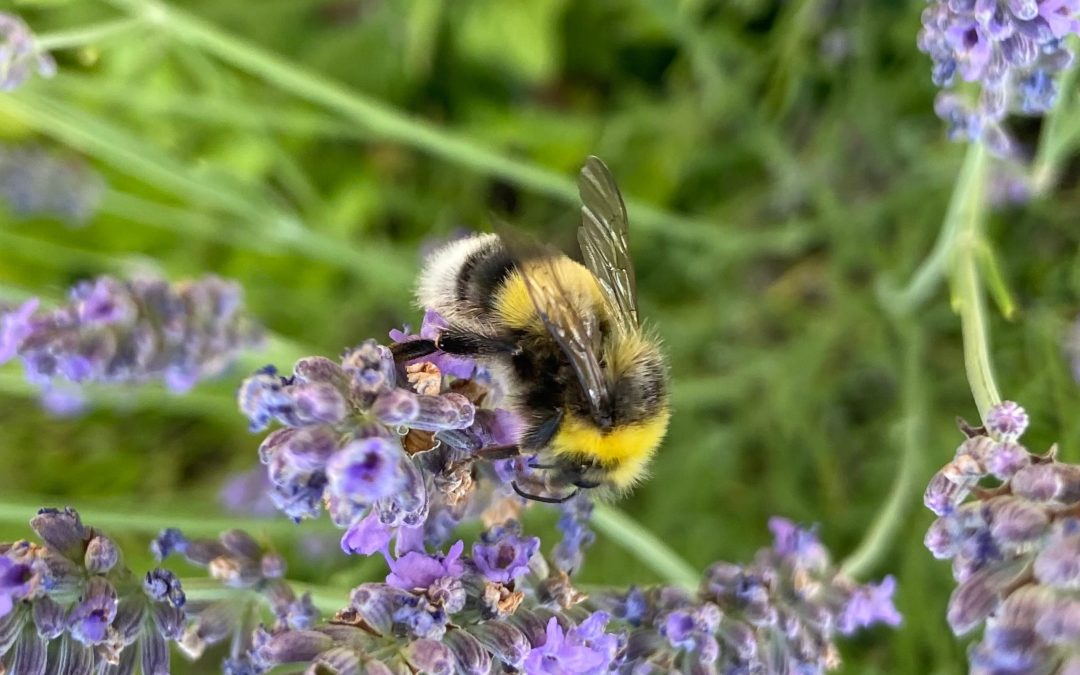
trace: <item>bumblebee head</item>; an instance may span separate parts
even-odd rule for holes
[[[605,347],[601,363],[608,385],[609,409],[598,413],[591,411],[583,398],[571,400],[551,445],[560,465],[560,476],[555,482],[588,487],[597,484],[623,492],[645,477],[647,465],[664,437],[670,415],[668,401],[667,366],[658,344],[639,335],[632,335],[612,340]]]

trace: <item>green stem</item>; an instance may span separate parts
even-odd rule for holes
[[[968,192],[964,208],[949,214],[951,219],[955,218],[955,242],[952,248],[951,262],[953,305],[960,317],[963,336],[965,364],[970,388],[981,416],[984,420],[990,408],[1001,400],[993,374],[986,317],[985,293],[979,272],[980,253],[982,244],[982,229],[985,218],[984,194],[986,174],[986,161],[977,161],[978,168],[963,187]],[[973,144],[968,152],[982,158],[986,153],[980,144]]]
[[[182,577],[181,584],[188,600],[203,602],[222,600],[235,600],[239,596],[253,593],[248,589],[230,588],[213,579],[202,577]],[[330,587],[288,580],[288,584],[299,594],[309,593],[316,608],[328,619],[348,604],[348,590],[336,589]]]
[[[1062,75],[1059,85],[1059,99],[1050,112],[1046,115],[1040,135],[1039,144],[1031,169],[1033,191],[1037,194],[1043,193],[1055,185],[1059,179],[1063,163],[1068,157],[1080,133],[1080,126],[1077,122],[1073,104],[1076,99],[1076,89],[1080,68],[1073,66]]]
[[[136,17],[102,22],[81,27],[70,30],[44,34],[35,38],[35,46],[42,51],[53,51],[80,47],[125,34],[141,26],[145,26],[145,20]]]
[[[41,507],[70,505],[77,508],[83,521],[104,531],[129,531],[153,534],[170,527],[180,528],[188,536],[216,536],[226,530],[237,528],[273,536],[296,536],[302,528],[282,517],[266,519],[208,513],[192,514],[190,504],[160,505],[148,505],[133,509],[115,508],[77,498],[69,498],[41,495],[5,495],[0,504],[0,523],[13,524],[26,524]],[[309,533],[313,531],[334,532],[328,521],[320,520],[304,526],[303,531]]]
[[[898,316],[911,314],[928,300],[944,277],[955,247],[957,236],[963,222],[970,220],[971,214],[982,209],[983,192],[988,156],[981,144],[970,144],[951,196],[946,216],[938,237],[929,255],[921,264],[906,287],[898,291],[882,287],[880,291],[881,298],[887,310]]]
[[[897,321],[897,328],[901,334],[904,367],[902,400],[903,418],[901,425],[901,454],[899,471],[884,505],[860,543],[841,565],[840,573],[852,579],[862,579],[875,567],[896,542],[896,533],[910,510],[919,487],[920,451],[923,446],[925,395],[923,384],[923,363],[924,341],[921,328],[914,321]]]
[[[316,73],[303,69],[276,55],[226,32],[191,14],[162,2],[138,0],[107,0],[112,4],[147,19],[164,32],[205,51],[300,98],[334,111],[375,134],[487,175],[493,175],[576,206],[580,199],[575,181],[559,173],[501,154],[470,139],[401,112],[381,102],[353,91]],[[636,226],[643,230],[680,236],[688,240],[714,246],[716,250],[744,253],[746,249],[760,246],[787,249],[801,241],[800,233],[781,230],[764,237],[762,233],[676,215],[629,198],[627,205]]]
[[[692,566],[661,540],[619,509],[602,503],[597,503],[594,509],[592,521],[597,530],[628,551],[664,579],[692,591],[696,589],[700,582],[700,575]]]

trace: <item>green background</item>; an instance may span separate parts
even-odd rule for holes
[[[229,474],[255,467],[259,437],[248,434],[231,396],[245,373],[269,361],[285,369],[301,354],[329,355],[419,317],[410,300],[422,248],[463,228],[487,230],[494,215],[569,249],[578,220],[573,178],[587,154],[604,157],[628,196],[642,308],[671,353],[675,415],[651,479],[619,505],[699,568],[718,558],[742,562],[770,541],[765,522],[773,513],[815,524],[839,560],[857,549],[901,471],[905,437],[912,454],[898,524],[868,576],[897,575],[902,628],[873,630],[841,645],[845,673],[962,673],[964,646],[953,639],[943,617],[952,583],[947,563],[933,560],[921,543],[932,516],[921,506],[921,489],[960,441],[953,417],[978,418],[965,379],[959,325],[943,286],[916,312],[895,317],[883,288],[904,282],[930,249],[940,228],[965,148],[948,142],[934,111],[929,59],[914,47],[923,2],[630,0],[210,0],[175,4],[190,14],[110,30],[84,47],[58,50],[59,74],[0,97],[0,136],[5,147],[31,143],[84,157],[109,183],[99,211],[84,228],[18,215],[0,204],[0,298],[16,301],[34,293],[55,300],[75,281],[94,274],[157,270],[175,280],[212,272],[241,281],[251,310],[273,333],[267,349],[184,398],[154,388],[96,390],[91,414],[60,420],[43,413],[15,363],[0,368],[0,535],[18,538],[37,504],[77,505],[119,536],[135,569],[148,565],[147,538],[171,518],[223,517],[214,495]],[[987,228],[1018,309],[1010,322],[990,308],[993,352],[1003,393],[1029,408],[1033,451],[1060,441],[1064,459],[1078,459],[1080,397],[1065,351],[1078,293],[1075,173],[1066,164],[1060,184],[1029,203],[996,208]],[[326,522],[295,527],[280,519],[253,527],[293,560],[292,577],[344,589],[381,571],[382,566],[340,556]],[[16,5],[37,34],[78,43],[67,31],[123,18],[125,2],[41,0]],[[640,561],[602,536],[587,557],[583,581],[623,584],[658,580]],[[311,557],[297,543],[316,532],[329,536],[328,557]],[[529,524],[548,532],[553,514],[538,506]],[[216,672],[215,656],[179,672]],[[1039,124],[1025,121],[1019,137],[1031,143]]]

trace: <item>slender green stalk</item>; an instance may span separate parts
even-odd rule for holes
[[[399,111],[379,101],[350,90],[316,73],[301,68],[278,56],[216,27],[191,14],[165,3],[148,0],[107,0],[112,4],[154,23],[161,30],[224,61],[300,98],[334,111],[381,137],[420,149],[435,156],[485,174],[496,176],[576,206],[579,201],[577,186],[572,179],[534,164],[506,156],[475,141]],[[766,234],[676,215],[629,198],[627,205],[636,226],[643,230],[666,233],[710,246],[717,251],[745,253],[747,249],[773,247],[785,250],[797,245],[806,235],[799,231],[780,230]]]
[[[213,579],[202,577],[182,577],[181,584],[188,600],[198,602],[237,599],[241,596],[251,594],[252,590],[230,588]],[[348,590],[288,580],[289,585],[300,594],[309,593],[316,608],[326,617],[331,617],[338,611],[348,604]]]
[[[880,294],[885,307],[894,315],[909,315],[928,300],[945,277],[962,223],[969,219],[971,214],[982,209],[983,189],[988,158],[987,153],[981,144],[973,143],[969,147],[952,194],[941,230],[932,250],[916,271],[908,285],[898,291],[882,288]]]
[[[165,528],[176,527],[189,536],[216,536],[224,531],[237,528],[273,536],[293,536],[314,531],[333,532],[332,526],[328,521],[318,520],[301,527],[283,518],[257,518],[209,513],[193,513],[190,504],[158,504],[142,505],[136,509],[112,507],[100,502],[85,501],[78,498],[67,498],[42,495],[5,495],[0,504],[0,523],[13,524],[26,524],[41,507],[70,505],[77,508],[83,521],[106,531],[120,532],[124,531],[154,534]]]
[[[923,383],[923,365],[924,340],[921,327],[914,321],[896,322],[902,341],[904,370],[902,399],[903,415],[900,432],[901,448],[900,465],[887,499],[860,543],[841,565],[840,573],[852,579],[865,578],[896,543],[896,534],[913,505],[919,488],[917,480],[920,475],[922,442],[924,438],[925,410],[925,393]]]
[[[681,586],[689,590],[695,590],[700,582],[700,574],[692,566],[661,540],[619,509],[599,502],[594,509],[592,521],[598,531],[602,533],[642,562],[667,581]]]
[[[960,315],[963,335],[965,364],[970,388],[982,419],[985,420],[990,408],[1002,401],[995,380],[990,355],[989,337],[986,322],[986,311],[984,293],[979,276],[975,243],[968,239],[957,248],[954,272],[954,306]]]
[[[113,38],[122,36],[146,24],[142,18],[136,17],[117,19],[89,25],[66,31],[61,31],[39,35],[35,39],[35,46],[44,51],[53,51],[80,47]]]

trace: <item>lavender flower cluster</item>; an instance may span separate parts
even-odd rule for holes
[[[1073,55],[1065,44],[1065,38],[1080,33],[1080,0],[931,0],[922,17],[923,27],[918,38],[919,49],[933,58],[933,82],[945,90],[938,94],[935,106],[937,114],[948,123],[950,138],[982,142],[999,156],[1014,155],[1013,142],[1001,124],[1010,112],[1039,116],[1051,109],[1057,94],[1056,75],[1071,64]],[[979,90],[977,102],[953,89],[958,76],[966,82],[976,84]]]
[[[397,368],[388,348],[370,340],[346,352],[338,363],[319,356],[300,359],[286,378],[270,366],[244,381],[238,394],[239,404],[254,430],[264,430],[273,419],[284,426],[265,437],[258,452],[272,483],[271,497],[280,510],[296,520],[316,517],[325,506],[336,526],[348,529],[341,542],[345,552],[362,554],[387,553],[392,539],[398,552],[416,548],[416,542],[438,547],[447,541],[453,528],[463,520],[480,518],[488,527],[516,517],[526,503],[511,490],[512,479],[527,485],[539,479],[524,456],[493,457],[485,451],[514,444],[521,424],[513,413],[498,406],[502,398],[498,383],[474,362],[439,353]],[[566,535],[555,560],[566,572],[580,567],[582,550],[593,538],[585,523],[591,507],[584,495],[564,505],[560,527]],[[439,325],[442,319],[429,311],[420,335]],[[391,333],[399,342],[417,338],[407,332]]]
[[[23,84],[35,70],[42,77],[50,77],[56,73],[56,64],[50,55],[40,50],[35,43],[34,37],[26,23],[19,17],[8,13],[0,12],[0,92],[12,91]]]
[[[523,536],[513,520],[487,531],[466,556],[460,540],[443,555],[411,550],[391,559],[385,583],[365,583],[353,590],[350,603],[329,622],[307,630],[261,631],[255,640],[254,663],[266,668],[286,664],[309,664],[309,671],[338,675],[416,672],[485,674],[495,672],[522,672],[538,675],[669,672],[718,673],[822,673],[840,663],[834,638],[879,623],[894,625],[901,620],[890,600],[895,585],[891,578],[879,585],[861,586],[839,577],[815,535],[779,518],[771,523],[777,541],[746,567],[719,562],[709,569],[697,594],[674,587],[599,592],[590,597],[573,586],[565,573],[551,568],[540,552],[537,538]]]
[[[123,566],[117,544],[100,532],[83,524],[75,510],[42,509],[30,524],[43,543],[39,545],[25,540],[0,544],[0,671],[21,675],[80,675],[91,673],[160,675],[169,673],[170,655],[168,643],[179,639],[185,623],[185,596],[180,583],[170,571],[155,568],[140,579]]]
[[[232,362],[240,350],[258,345],[262,332],[242,311],[243,298],[240,286],[214,276],[173,284],[152,277],[126,281],[105,276],[78,284],[70,291],[68,304],[42,312],[36,298],[6,312],[0,312],[0,364],[17,357],[23,362],[28,379],[49,393],[58,381],[124,383],[161,379],[174,392],[186,392],[200,379],[222,373]]]
[[[25,217],[54,216],[73,226],[85,224],[98,210],[106,187],[104,179],[76,155],[51,151],[35,146],[0,147],[0,196],[13,214]]]
[[[972,674],[1049,673],[1076,675],[1080,670],[1080,602],[1075,593],[1080,584],[1080,466],[1059,461],[1054,446],[1045,454],[1034,454],[1018,442],[1028,425],[1028,414],[1015,403],[1005,401],[987,415],[985,428],[961,425],[966,437],[951,461],[934,476],[925,494],[925,504],[938,516],[926,535],[925,544],[936,558],[951,560],[953,575],[958,584],[949,601],[947,619],[957,636],[985,627],[981,638],[969,651]]]
[[[243,591],[212,600],[192,600],[186,605],[189,621],[178,640],[181,651],[190,659],[199,659],[208,647],[229,640],[229,654],[223,664],[224,675],[249,675],[260,671],[251,658],[255,630],[263,630],[263,610],[268,609],[273,617],[270,631],[307,630],[319,617],[309,594],[298,596],[284,579],[286,564],[280,555],[263,547],[249,534],[241,530],[228,530],[215,539],[188,539],[177,529],[168,529],[161,533],[150,547],[159,561],[174,553],[182,555],[188,562],[207,569],[211,577],[229,588]]]

